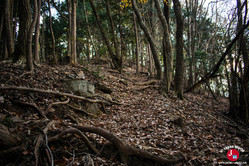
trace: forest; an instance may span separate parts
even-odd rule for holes
[[[249,165],[249,37],[248,0],[1,0],[0,6],[0,165],[23,165],[94,166],[125,165],[132,166],[187,165],[191,166],[210,165]]]

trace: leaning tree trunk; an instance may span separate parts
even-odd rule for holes
[[[155,5],[157,10],[158,16],[163,27],[164,34],[163,41],[163,49],[164,66],[164,70],[163,89],[166,94],[169,92],[172,79],[173,67],[173,57],[172,46],[170,37],[169,26],[168,21],[169,23],[169,17],[167,14],[167,19],[166,19],[161,10],[160,5],[158,0],[153,0],[155,1]],[[168,8],[168,4],[164,4],[164,8]]]
[[[151,34],[145,24],[142,20],[141,14],[140,14],[136,5],[136,4],[135,0],[132,0],[132,6],[135,13],[137,17],[138,22],[141,28],[144,32],[147,39],[150,44],[152,53],[154,59],[155,65],[157,72],[157,79],[161,79],[162,72],[161,69],[160,61],[159,61],[155,42]]]
[[[174,6],[174,10],[176,18],[177,25],[176,36],[176,65],[175,84],[175,92],[180,99],[183,99],[183,90],[184,72],[184,64],[183,49],[184,45],[183,44],[183,35],[184,21],[183,19],[181,6],[179,0],[173,0]]]
[[[116,55],[114,53],[111,47],[109,40],[105,31],[103,27],[102,26],[99,15],[98,14],[97,9],[96,9],[92,0],[89,0],[90,3],[92,8],[97,21],[97,23],[99,27],[101,33],[104,41],[107,46],[109,53],[112,59],[112,61],[114,65],[114,66],[117,70],[121,71],[122,67],[121,68],[122,63],[120,57],[119,57]]]

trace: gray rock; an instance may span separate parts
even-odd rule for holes
[[[82,80],[65,80],[64,83],[65,81],[65,86],[67,89],[80,94],[81,95],[87,96],[91,96],[95,94],[95,89],[94,85],[90,82]]]

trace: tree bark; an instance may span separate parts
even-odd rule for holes
[[[4,12],[5,20],[4,18],[5,31],[5,33],[6,31],[5,36],[7,47],[8,53],[8,57],[10,57],[14,51],[14,41],[12,25],[12,16],[11,18],[12,13],[10,12],[12,12],[11,7],[12,9],[11,5],[13,5],[10,0],[5,0],[4,3]]]
[[[120,57],[119,57],[116,55],[114,53],[112,49],[108,38],[104,29],[101,24],[101,23],[97,10],[94,5],[93,1],[91,0],[89,0],[90,3],[93,10],[93,12],[96,18],[97,22],[98,25],[104,41],[107,46],[109,53],[112,59],[112,61],[114,65],[114,66],[117,70],[121,71],[122,67],[121,66],[122,63]]]
[[[39,64],[40,62],[39,52],[40,48],[39,46],[40,30],[40,17],[41,13],[40,15],[41,11],[40,12],[41,8],[41,0],[38,0],[38,7],[37,11],[38,9],[37,20],[35,29],[35,33],[34,48],[34,60],[36,64]]]
[[[181,6],[179,0],[173,0],[174,6],[174,10],[176,18],[177,25],[176,36],[176,65],[175,84],[175,92],[180,99],[183,99],[183,90],[184,72],[184,64],[183,49],[184,45],[183,44],[183,35],[184,21],[183,19]]]
[[[173,57],[172,46],[170,37],[169,26],[168,21],[169,23],[169,15],[166,13],[164,16],[160,6],[159,1],[158,0],[154,0],[158,15],[158,16],[163,27],[164,34],[163,41],[163,48],[164,68],[163,89],[166,94],[169,92],[171,83],[172,82],[173,64]],[[168,8],[168,3],[167,5],[164,1],[164,8]],[[167,16],[167,20],[166,18]]]
[[[139,24],[141,28],[144,32],[146,37],[150,44],[152,53],[154,59],[155,65],[157,72],[156,78],[159,79],[161,79],[162,72],[160,62],[158,58],[158,56],[156,48],[155,42],[151,34],[148,30],[146,26],[142,20],[141,14],[140,14],[136,5],[136,4],[135,0],[132,0],[132,6],[135,13],[137,17],[138,21]]]
[[[36,23],[38,14],[38,9],[37,0],[34,0],[34,4],[33,19],[29,29],[27,43],[27,53],[26,57],[27,65],[28,70],[32,73],[34,73],[34,69],[32,52],[32,40],[33,32],[35,28]]]
[[[77,4],[77,0],[72,0],[72,51],[71,60],[72,58],[71,62],[73,65],[77,65],[78,64],[77,59],[76,44],[76,35],[77,37],[76,30],[76,26],[77,28],[76,21],[76,12]]]
[[[72,33],[71,35],[72,29],[72,0],[67,0],[68,12],[69,27],[68,28],[68,56],[70,60],[70,64],[71,63],[72,47]]]
[[[30,0],[23,0],[18,2],[19,14],[19,29],[18,42],[15,49],[13,54],[13,58],[14,62],[19,61],[20,63],[24,63],[26,60],[27,51],[27,47],[28,33],[30,28],[31,22],[31,11]]]

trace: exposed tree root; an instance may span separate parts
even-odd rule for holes
[[[3,86],[5,87],[0,87],[0,90],[12,90],[25,91],[36,92],[40,93],[51,94],[61,96],[66,96],[68,97],[77,99],[82,100],[93,103],[102,103],[110,105],[110,103],[105,101],[98,100],[94,100],[86,98],[82,96],[79,96],[67,93],[53,91],[49,90],[45,90],[34,88],[23,87],[9,86]]]
[[[149,88],[159,88],[159,86],[157,85],[150,85],[146,86],[143,86],[139,88],[133,89],[133,91],[139,91]]]
[[[39,164],[39,149],[41,144],[43,140],[43,138],[42,134],[38,134],[40,135],[37,137],[34,151],[35,161],[35,165],[38,166]],[[57,121],[52,120],[52,122],[51,120],[43,130],[43,134],[44,133],[46,134],[49,128],[53,126],[56,122]]]
[[[160,83],[160,81],[158,80],[150,80],[146,82],[137,83],[133,83],[136,85],[140,85],[141,86],[155,84]]]
[[[54,136],[49,138],[48,141],[55,141],[61,139],[62,136],[68,133],[74,133],[79,135],[84,141],[90,149],[92,151],[96,154],[99,154],[99,152],[89,140],[85,134],[84,134],[78,129],[71,127],[69,128],[64,130],[58,134]]]
[[[22,146],[18,146],[10,148],[6,150],[0,151],[0,156],[2,156],[9,155],[13,153],[17,153],[17,152],[25,150],[25,147],[21,145]]]
[[[36,109],[39,114],[44,118],[47,119],[46,114],[43,112],[45,111],[43,111],[34,103],[29,103],[22,101],[14,100],[13,102],[17,104],[20,104],[30,106]]]
[[[54,102],[50,103],[45,110],[45,113],[43,114],[47,115],[50,110],[52,106],[63,104],[68,104],[70,100],[69,97],[66,101]]]
[[[158,156],[156,156],[148,152],[137,149],[130,146],[124,143],[123,141],[113,134],[109,132],[97,127],[83,126],[79,126],[71,125],[74,127],[84,132],[88,132],[97,134],[103,137],[113,143],[115,147],[117,147],[120,153],[120,155],[122,162],[126,163],[129,165],[143,165],[144,163],[151,162],[152,164],[159,165],[170,165],[184,161],[182,156],[175,158],[171,157],[167,158],[163,158]]]

